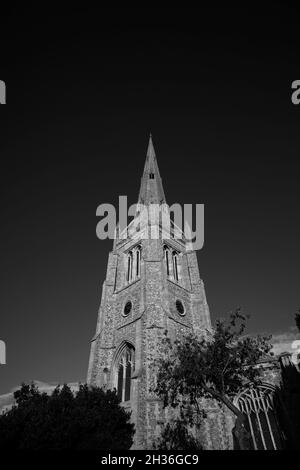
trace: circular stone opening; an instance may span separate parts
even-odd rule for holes
[[[132,303],[131,301],[127,301],[124,307],[123,315],[126,316],[128,316],[132,309]]]
[[[185,310],[183,304],[180,300],[176,300],[176,306],[177,312],[181,315],[185,315]]]

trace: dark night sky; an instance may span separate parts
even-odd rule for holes
[[[293,315],[300,306],[299,292],[300,240],[299,202],[300,107],[291,103],[291,82],[300,78],[299,47],[299,11],[278,4],[267,11],[251,9],[193,9],[84,10],[56,16],[44,13],[37,18],[15,12],[2,17],[0,77],[7,85],[7,105],[0,108],[1,204],[1,262],[0,337],[7,345],[7,366],[0,366],[0,394],[23,381],[68,382],[86,379],[90,340],[93,335],[111,241],[101,241],[96,238],[96,207],[103,202],[117,204],[119,195],[128,195],[129,203],[136,203],[150,130],[152,132],[160,170],[168,203],[205,203],[205,246],[197,255],[213,320],[238,306],[251,315],[248,332],[270,332],[276,334],[288,331],[294,324]]]

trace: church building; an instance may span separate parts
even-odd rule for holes
[[[130,229],[128,238],[116,237],[112,251],[109,256],[106,278],[103,287],[96,332],[92,342],[88,375],[88,384],[115,388],[124,406],[132,411],[132,418],[136,425],[135,448],[148,448],[159,433],[161,424],[164,420],[164,411],[160,402],[151,391],[154,381],[151,362],[159,352],[163,335],[166,330],[172,339],[192,330],[199,333],[211,326],[209,309],[207,304],[203,282],[200,278],[196,252],[187,250],[183,233],[181,238],[172,236],[174,225],[171,220],[171,237],[164,239],[160,222],[156,221],[157,227],[150,226],[150,221],[138,237],[130,237]],[[150,137],[145,164],[141,182],[138,203],[148,207],[152,204],[167,205],[151,136]],[[155,229],[162,235],[154,239],[151,235]],[[148,237],[142,236],[145,230],[149,231]]]

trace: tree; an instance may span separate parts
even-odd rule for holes
[[[133,442],[134,426],[130,421],[130,415],[119,405],[120,401],[114,391],[108,391],[95,387],[90,388],[86,385],[80,385],[78,392],[73,393],[67,385],[55,389],[50,396],[39,391],[34,384],[28,385],[22,384],[21,389],[14,393],[16,405],[7,413],[0,415],[0,449],[68,449],[77,450],[81,449],[104,450],[129,449]]]
[[[193,451],[198,451],[203,449],[200,443],[189,431],[184,420],[178,419],[171,423],[167,423],[162,432],[160,437],[154,444],[154,448],[157,450],[168,450],[172,451],[176,450]]]
[[[199,337],[192,333],[172,343],[166,336],[164,342],[164,354],[155,362],[158,368],[156,393],[163,400],[164,406],[179,407],[181,414],[184,408],[193,405],[195,412],[203,419],[203,412],[199,405],[202,398],[212,398],[232,411],[237,417],[234,431],[234,435],[241,449],[247,449],[250,445],[250,437],[246,427],[246,418],[234,404],[232,398],[246,383],[260,381],[260,373],[256,365],[258,361],[269,353],[271,346],[269,342],[270,337],[260,336],[243,336],[246,325],[246,317],[237,309],[230,317],[229,321],[218,320],[214,329]],[[190,424],[194,424],[191,417]]]

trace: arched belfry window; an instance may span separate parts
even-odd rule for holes
[[[142,246],[138,245],[134,247],[127,253],[126,263],[127,261],[126,276],[126,281],[130,283],[140,277],[141,269],[141,247]]]
[[[173,273],[174,279],[177,283],[179,279],[178,276],[178,256],[176,252],[174,250],[172,254],[173,266]]]
[[[131,377],[135,367],[135,350],[133,346],[125,342],[119,353],[116,360],[116,375],[115,380],[116,384],[117,394],[119,398],[122,402],[130,400],[131,396]]]
[[[274,450],[282,448],[282,437],[277,417],[275,402],[275,387],[267,384],[262,384],[257,386],[252,386],[240,393],[235,400],[237,406],[247,417],[246,427],[251,436],[252,446],[253,450]]]
[[[164,245],[164,257],[166,269],[167,276],[169,277],[176,282],[179,282],[179,267],[178,263],[179,257],[178,252],[174,250],[167,245]]]
[[[128,253],[127,260],[127,280],[129,283],[132,279],[132,275],[133,259],[133,255],[131,251]]]
[[[136,249],[136,277],[138,277],[140,276],[141,260],[141,248],[139,244]]]
[[[169,253],[169,249],[165,244],[164,249],[164,256],[166,268],[167,276],[171,275],[170,274],[169,257],[170,257]]]

